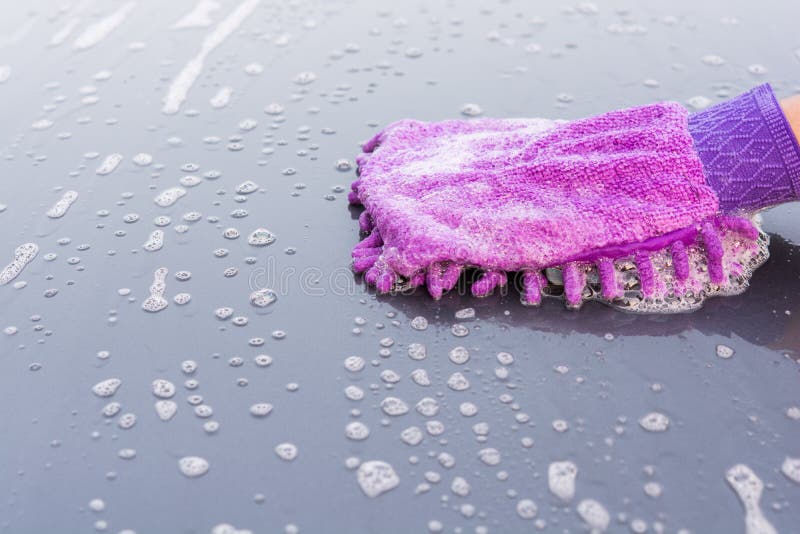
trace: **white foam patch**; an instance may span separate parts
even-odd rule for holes
[[[442,136],[428,146],[428,151],[425,156],[403,164],[400,171],[405,176],[421,176],[430,174],[433,168],[438,173],[456,173],[472,168],[476,163],[492,158],[511,160],[515,154],[509,151],[508,146],[496,146],[491,142],[498,134],[494,131],[477,131],[472,133],[455,136]],[[517,119],[521,127],[503,133],[510,139],[516,138],[525,139],[525,142],[517,142],[512,145],[520,147],[520,151],[525,149],[535,140],[543,136],[558,125],[559,121],[534,118],[536,119]]]
[[[559,461],[550,464],[548,470],[548,486],[551,493],[563,501],[568,502],[574,498],[575,494],[575,485],[578,469],[576,465],[570,461]]]
[[[54,204],[45,214],[50,218],[59,218],[66,214],[69,208],[78,198],[78,193],[75,191],[70,190],[70,191],[65,192],[61,199]]]
[[[761,231],[761,217],[757,214],[751,217],[751,221],[759,231],[757,240],[744,239],[736,232],[728,230],[721,232],[722,245],[725,253],[723,257],[723,269],[726,275],[721,285],[710,283],[706,250],[699,242],[686,247],[689,261],[689,278],[682,283],[675,280],[671,252],[668,247],[650,254],[658,288],[653,297],[642,298],[641,291],[625,291],[625,297],[610,301],[603,301],[599,287],[593,284],[587,285],[594,295],[588,299],[600,300],[625,311],[645,313],[678,313],[699,309],[707,299],[716,295],[727,296],[740,294],[749,287],[749,282],[754,273],[769,257],[769,236]],[[633,257],[616,262],[617,276],[622,278],[626,284],[639,282],[635,271],[628,268],[633,263]],[[596,279],[595,273],[590,273],[586,276]],[[625,272],[618,268],[624,266]]]
[[[11,67],[8,65],[0,65],[0,83],[5,83],[10,78],[11,74]]]
[[[190,59],[173,81],[163,101],[162,113],[173,114],[178,112],[181,106],[186,99],[189,91],[203,70],[205,58],[229,37],[255,9],[260,0],[245,0],[221,22],[217,26],[213,31],[206,36],[197,55]]]
[[[190,12],[186,14],[174,24],[171,28],[176,29],[197,28],[208,27],[213,23],[210,14],[220,9],[220,3],[214,0],[199,0]]]
[[[749,467],[743,464],[737,464],[729,469],[726,473],[726,480],[736,493],[745,509],[745,518],[746,534],[778,534],[770,522],[765,518],[760,507],[760,501],[764,486],[762,482]]]
[[[357,472],[357,480],[363,492],[370,498],[374,498],[398,486],[400,481],[398,476],[391,465],[386,462],[377,460],[375,461],[368,461],[361,464]]]
[[[38,253],[39,249],[37,245],[33,243],[26,243],[17,247],[14,252],[14,258],[0,273],[0,285],[4,285],[13,280],[24,270],[25,266],[33,260]]]
[[[84,50],[92,47],[102,41],[115,29],[122,24],[129,14],[136,6],[136,2],[130,1],[122,5],[109,16],[87,27],[76,39],[73,44],[73,48],[77,50]]]

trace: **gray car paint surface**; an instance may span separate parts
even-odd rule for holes
[[[209,25],[172,29],[198,2],[9,2],[0,21],[0,65],[7,66],[0,90],[2,106],[0,248],[4,266],[21,243],[35,242],[40,252],[16,280],[0,289],[0,414],[0,526],[5,533],[70,532],[206,533],[222,523],[257,532],[531,532],[587,532],[577,510],[579,502],[593,498],[611,513],[610,531],[745,532],[745,509],[724,478],[729,467],[745,463],[765,485],[759,508],[778,532],[800,532],[800,486],[780,472],[785,458],[800,456],[798,365],[800,342],[800,207],[789,204],[764,213],[764,228],[772,235],[771,257],[742,296],[712,299],[698,313],[664,316],[630,316],[592,302],[576,313],[551,300],[538,309],[522,307],[514,293],[479,300],[452,293],[437,303],[424,295],[377,296],[349,271],[349,249],[358,241],[357,210],[347,206],[346,193],[355,170],[338,171],[338,160],[353,160],[362,141],[393,120],[462,118],[462,106],[477,103],[484,116],[573,118],[662,99],[698,103],[697,95],[716,101],[768,80],[782,97],[799,90],[800,43],[795,36],[800,7],[789,2],[609,2],[565,4],[513,0],[478,2],[261,1],[231,34],[211,49],[178,114],[161,113],[170,84],[243,0],[207,1]],[[389,462],[401,480],[397,487],[371,500],[361,491],[349,457]],[[563,503],[548,490],[548,467],[556,461],[572,461],[578,468],[575,499]],[[177,414],[166,423],[156,417],[151,382],[160,377],[176,384]],[[150,314],[140,307],[159,267],[166,267],[166,309]],[[160,208],[152,199],[190,174],[201,180],[173,205]],[[178,459],[198,455],[210,463],[208,474],[188,479],[178,470]],[[169,216],[162,250],[147,253],[142,246],[161,215]],[[100,411],[111,400],[138,419],[126,430]],[[665,432],[647,433],[637,421],[650,412],[664,413],[671,423]],[[80,194],[63,218],[50,219],[45,213],[69,189]],[[249,294],[262,286],[275,290],[278,300],[264,309],[250,306]],[[390,395],[411,405],[409,414],[390,418],[379,406]],[[266,248],[250,247],[245,236],[262,226],[278,238]],[[90,388],[108,377],[123,381],[112,398],[98,398]],[[427,419],[413,409],[423,396],[437,400],[440,413]],[[371,429],[364,441],[348,440],[344,428],[359,420]],[[400,440],[401,431],[414,425],[423,429],[423,441],[414,447]],[[223,305],[249,320],[243,327],[213,315]],[[206,420],[194,414],[189,395],[199,395],[214,414]],[[284,441],[298,446],[298,458],[285,462],[273,450]],[[94,171],[113,152],[125,159],[107,176]],[[445,382],[458,371],[472,384],[466,391],[452,391]],[[469,349],[470,361],[454,365],[447,355],[457,345]],[[478,452],[490,446],[501,453],[499,465],[483,464]],[[524,498],[537,504],[536,518],[522,518],[516,508]],[[344,359],[355,354],[367,362],[359,373],[345,370]],[[427,358],[415,361],[406,354],[411,343],[426,344]],[[253,417],[248,409],[261,401],[275,406],[267,417]],[[216,108],[210,101],[225,87],[233,89],[229,104]],[[253,180],[260,190],[237,199],[236,185]],[[515,356],[505,379],[496,356],[500,351]],[[352,384],[364,390],[363,401],[348,400],[343,390]],[[466,497],[450,491],[457,476],[471,485]],[[423,368],[432,384],[422,388],[408,377]],[[431,418],[443,422],[444,432],[432,436],[424,427]],[[154,156],[149,167],[132,163],[137,152]],[[729,360],[716,356],[720,343],[736,351]],[[455,312],[471,306],[475,318],[458,321]],[[199,364],[191,377],[180,370],[185,359]],[[273,356],[268,368],[253,363],[258,353]],[[465,401],[478,407],[474,417],[460,414]],[[183,306],[171,299],[184,291],[193,297]],[[222,237],[229,226],[242,232],[237,240]],[[203,431],[208,419],[220,423],[216,434]],[[278,115],[263,112],[273,102],[285,109]],[[466,325],[468,336],[454,336],[454,324]],[[119,458],[121,449],[136,449],[135,459]],[[411,321],[425,317],[427,329],[413,329]],[[454,466],[442,466],[441,453],[452,455]],[[187,282],[174,278],[181,269],[192,272]],[[183,219],[191,211],[202,215],[195,223]]]

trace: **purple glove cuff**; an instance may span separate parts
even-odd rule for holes
[[[764,84],[734,98],[690,115],[688,125],[708,183],[717,192],[721,211],[726,212],[741,210],[752,211],[800,199],[800,146],[769,84]]]

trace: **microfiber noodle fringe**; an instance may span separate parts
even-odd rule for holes
[[[719,214],[690,227],[631,246],[605,248],[593,253],[591,257],[578,258],[556,265],[521,270],[521,299],[526,305],[540,305],[547,282],[542,270],[552,267],[561,269],[566,305],[570,308],[580,308],[589,270],[596,266],[603,299],[612,300],[623,295],[623,288],[617,278],[615,260],[632,259],[638,272],[640,288],[644,297],[650,297],[656,292],[658,283],[651,257],[653,253],[667,251],[671,258],[676,282],[680,284],[686,281],[690,274],[688,247],[695,244],[701,244],[705,251],[709,280],[714,284],[723,284],[726,275],[723,262],[724,252],[721,232],[732,232],[748,240],[756,240],[759,235],[758,229],[747,218]],[[357,273],[363,273],[366,283],[375,287],[379,293],[388,293],[401,288],[415,288],[424,285],[432,298],[439,299],[456,285],[463,271],[468,267],[480,269],[480,273],[471,286],[471,294],[476,297],[484,297],[507,285],[510,273],[487,266],[461,264],[451,261],[435,262],[408,277],[403,277],[389,266],[383,257],[384,242],[371,214],[366,208],[358,218],[359,228],[365,236],[352,250],[353,270]],[[349,200],[352,205],[362,205],[359,195],[360,179],[352,183]],[[374,149],[379,140],[377,135],[366,145]]]

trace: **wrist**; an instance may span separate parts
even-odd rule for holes
[[[797,140],[800,141],[800,95],[796,95],[780,100],[780,106]]]

